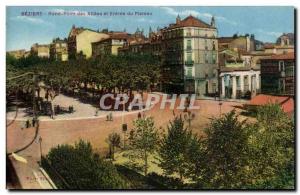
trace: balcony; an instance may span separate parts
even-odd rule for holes
[[[187,46],[186,49],[188,51],[192,51],[192,47],[191,46]]]
[[[195,77],[190,74],[186,74],[188,75],[185,75],[185,79],[188,80],[194,79]]]
[[[194,61],[192,60],[187,60],[189,61],[185,61],[185,65],[188,66],[193,66],[194,65]]]

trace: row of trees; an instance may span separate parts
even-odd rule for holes
[[[144,174],[146,175],[148,166],[149,156],[154,155],[157,151],[159,158],[159,162],[158,166],[162,168],[166,176],[177,177],[182,181],[191,181],[193,188],[228,189],[273,189],[294,188],[294,125],[289,117],[284,113],[279,105],[275,105],[269,104],[258,109],[257,122],[253,123],[249,123],[246,121],[240,121],[237,114],[233,111],[219,118],[212,119],[210,125],[205,131],[205,136],[199,137],[184,127],[184,123],[181,117],[176,117],[169,125],[166,133],[159,139],[158,132],[154,125],[153,118],[139,119],[135,122],[135,127],[131,132],[130,139],[131,149],[137,153],[136,157],[143,161]]]
[[[54,99],[61,93],[75,97],[84,102],[89,103],[95,106],[99,104],[99,100],[104,93],[127,93],[131,98],[133,91],[150,90],[159,83],[160,75],[159,66],[159,62],[157,58],[149,55],[143,55],[107,56],[100,60],[96,59],[80,60],[73,60],[66,62],[61,62],[53,61],[35,56],[30,56],[26,58],[15,59],[12,55],[7,54],[7,84],[6,82],[8,104],[13,96],[31,105],[32,103],[33,90],[35,90],[38,96],[37,108],[44,108],[39,113],[49,115],[53,118],[55,114],[55,109],[53,103]],[[45,95],[46,103],[40,95],[40,92],[42,88],[46,91]]]
[[[62,62],[52,61],[31,56],[26,58],[16,59],[8,54],[7,55],[7,77],[18,75],[28,72],[32,72],[39,75],[39,80],[44,82],[47,87],[58,92],[62,90],[69,90],[73,91],[77,89],[83,89],[86,91],[90,90],[94,96],[95,92],[119,92],[131,94],[133,90],[148,90],[158,82],[160,77],[159,61],[156,57],[149,55],[142,55],[138,54],[121,56],[108,56],[100,60],[95,59],[81,60]],[[32,82],[32,77],[25,77],[15,81],[7,80],[7,90],[8,94],[16,91],[17,90],[26,90],[27,86],[31,86]]]
[[[127,184],[117,171],[113,164],[108,161],[106,161],[97,154],[93,152],[91,144],[87,142],[81,140],[73,146],[69,145],[60,145],[55,148],[51,149],[47,156],[47,158],[43,158],[42,164],[52,178],[55,178],[55,183],[59,189],[122,189],[127,188]]]
[[[137,164],[142,162],[141,169],[135,169],[143,172],[146,178],[154,179],[168,189],[180,189],[184,188],[195,189],[295,189],[294,145],[294,125],[290,118],[284,113],[279,105],[271,104],[259,108],[255,122],[240,121],[237,114],[233,111],[226,114],[219,118],[213,118],[205,131],[205,136],[200,137],[186,128],[181,117],[175,117],[170,123],[165,133],[161,135],[155,126],[153,118],[149,117],[136,119],[134,126],[130,132],[129,141],[129,148],[131,157]],[[92,152],[90,144],[81,141],[73,146],[65,145],[56,147],[50,151],[47,157],[51,165],[67,182],[72,188],[81,189],[101,189],[131,188],[131,182],[125,175],[134,175],[131,170],[125,167],[118,173],[111,161],[107,161]],[[159,166],[163,171],[164,175],[160,176],[155,173],[148,173],[150,156],[157,156]],[[108,141],[118,147],[120,143],[120,136],[115,133],[108,137]]]

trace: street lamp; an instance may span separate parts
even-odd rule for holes
[[[121,97],[123,102],[122,107],[123,107],[122,116],[122,131],[124,135],[124,141],[123,139],[124,143],[124,148],[125,150],[126,142],[126,137],[127,127],[127,123],[125,123],[124,114],[125,116],[125,107],[126,105],[123,97]]]
[[[221,108],[223,103],[220,101],[219,104],[219,112],[220,118],[222,113]]]
[[[195,114],[193,113],[190,112],[192,111],[187,111],[187,114],[184,115],[184,119],[187,121],[188,121],[189,126],[189,130],[191,130],[191,121],[195,118]]]
[[[123,142],[124,146],[124,150],[125,149],[126,143],[126,135],[127,129],[127,125],[128,124],[124,123],[122,125],[122,131],[124,135],[124,141],[123,139],[124,144]]]
[[[182,112],[188,112],[188,108],[190,104],[190,100],[189,96],[187,97],[186,97],[184,105],[184,111]]]
[[[38,142],[39,141],[40,146],[40,150],[41,162],[42,160],[42,137],[40,135]]]

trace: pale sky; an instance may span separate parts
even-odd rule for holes
[[[175,21],[178,14],[183,19],[190,14],[210,24],[211,17],[215,16],[218,32],[218,36],[231,36],[236,33],[241,34],[255,34],[256,39],[266,42],[275,42],[277,37],[283,33],[294,32],[294,7],[272,6],[246,7],[232,7],[230,6],[216,7],[127,7],[63,7],[59,6],[55,7],[19,7],[7,7],[7,14],[6,19],[7,29],[7,41],[6,45],[7,51],[18,49],[30,49],[31,45],[37,42],[42,44],[51,42],[53,38],[58,37],[63,38],[67,37],[72,25],[80,26],[96,30],[105,28],[116,31],[123,31],[125,28],[128,33],[133,33],[137,28],[144,29],[147,36],[150,25],[155,31],[158,27],[162,28]],[[96,12],[100,13],[109,12],[122,12],[126,13],[145,12],[151,13],[151,15],[145,15],[105,16],[50,16],[48,11],[54,11],[58,12],[71,11],[75,13],[80,12],[84,13],[91,12]],[[25,11],[38,11],[42,12],[42,16],[22,16],[21,13]]]

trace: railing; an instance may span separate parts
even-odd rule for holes
[[[192,47],[191,46],[187,46],[186,49],[187,51],[191,51],[192,49]]]
[[[184,78],[189,79],[194,79],[194,76],[190,74],[188,74],[184,76],[186,77]]]
[[[55,169],[51,164],[46,157],[43,156],[41,161],[41,165],[44,170],[45,170],[52,180],[58,189],[72,189],[71,187],[66,181]]]
[[[195,63],[194,62],[193,60],[187,60],[189,61],[185,61],[185,65],[190,66],[191,66]]]

